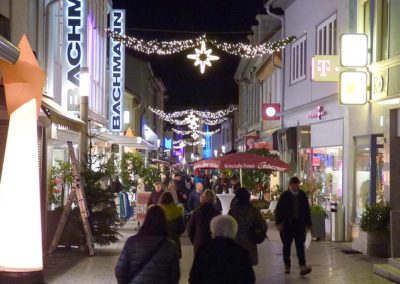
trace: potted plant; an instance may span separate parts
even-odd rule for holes
[[[367,233],[367,254],[371,256],[382,257],[388,257],[390,250],[390,233],[389,229],[390,215],[390,206],[380,203],[371,206],[367,206],[365,210],[362,214],[360,221],[360,226],[361,230]]]
[[[315,204],[310,206],[310,209],[312,224],[311,232],[312,236],[318,240],[324,240],[325,238],[325,220],[328,216],[325,210],[322,206]]]

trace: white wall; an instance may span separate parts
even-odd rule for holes
[[[286,58],[285,67],[285,88],[284,111],[325,97],[337,93],[337,83],[315,82],[311,82],[310,76],[311,64],[311,58],[316,54],[316,26],[335,13],[337,13],[337,43],[339,39],[339,35],[347,30],[348,22],[348,6],[347,1],[335,0],[324,1],[318,0],[297,0],[286,9],[285,14],[286,36],[295,36],[299,38],[305,34],[307,35],[306,57],[306,79],[292,85],[290,81],[290,45],[285,48],[285,54]],[[339,49],[337,44],[337,54],[339,54]]]

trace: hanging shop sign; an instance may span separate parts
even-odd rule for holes
[[[262,119],[265,120],[278,120],[281,118],[277,115],[280,111],[280,104],[272,103],[274,104],[267,103],[266,104],[262,104]]]
[[[325,55],[317,55],[312,58],[312,80],[322,82],[339,82],[339,75],[341,70],[339,56]]]
[[[125,47],[121,42],[110,39],[110,75],[109,116],[109,127],[111,132],[119,132],[123,130],[124,122],[123,123],[124,100],[125,76]],[[125,10],[112,10],[111,17],[111,29],[115,32],[122,35],[125,34]]]
[[[319,120],[321,120],[326,114],[327,116],[327,112],[325,111],[323,106],[318,106],[317,109],[317,111],[312,113],[307,116],[309,119],[316,118]]]
[[[339,89],[339,100],[340,104],[347,105],[362,105],[367,103],[367,72],[352,71],[340,72]]]
[[[67,107],[67,111],[75,111],[79,110],[79,97],[80,75],[80,68],[85,65],[86,43],[86,26],[85,13],[86,9],[85,5],[86,1],[80,0],[63,0],[64,22],[64,49],[63,53],[64,57],[63,72],[63,88],[62,105]]]

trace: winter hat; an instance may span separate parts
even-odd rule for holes
[[[250,192],[245,188],[242,187],[236,190],[236,192],[235,197],[239,203],[248,203],[250,199]]]

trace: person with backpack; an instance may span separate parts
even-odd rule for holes
[[[250,202],[250,193],[247,189],[243,188],[238,188],[235,195],[236,202],[232,206],[228,214],[234,218],[238,224],[238,232],[236,236],[236,242],[248,251],[251,259],[252,265],[258,265],[258,256],[257,245],[263,242],[266,237],[267,229],[267,225],[260,212]]]

